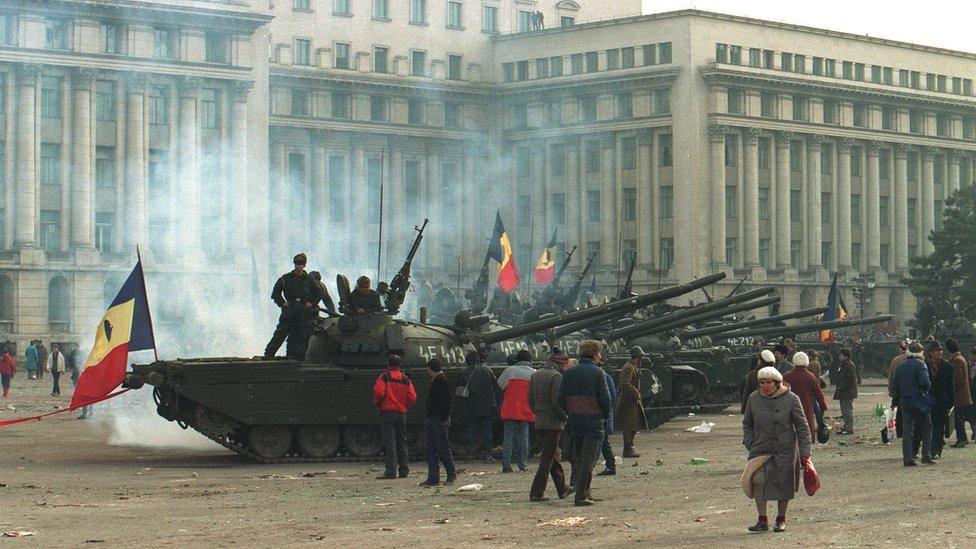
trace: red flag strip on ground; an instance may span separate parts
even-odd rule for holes
[[[555,274],[556,238],[556,232],[554,231],[553,236],[545,248],[537,263],[535,271],[535,282],[540,285],[552,284]]]
[[[509,293],[519,285],[520,277],[514,258],[510,241],[503,224],[499,212],[496,212],[496,221],[492,237],[489,246],[488,255],[499,263],[498,282],[499,287],[504,293]]]

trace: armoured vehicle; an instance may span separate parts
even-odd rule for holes
[[[190,427],[242,456],[260,462],[298,462],[343,459],[377,459],[381,451],[379,424],[372,400],[372,387],[391,353],[402,355],[405,371],[414,378],[419,402],[424,402],[427,385],[423,371],[429,358],[440,357],[450,380],[457,382],[468,351],[483,350],[569,323],[619,311],[636,310],[715,282],[724,275],[715,275],[589,309],[544,318],[518,326],[481,331],[488,319],[485,315],[458,315],[453,326],[409,322],[394,318],[409,285],[410,264],[422,236],[422,228],[400,272],[390,284],[385,313],[316,319],[304,360],[229,358],[180,359],[133,366],[123,385],[135,388],[150,383],[160,417]],[[408,415],[408,447],[415,456],[423,451],[423,406],[415,406]],[[642,388],[650,398],[655,380],[648,369],[641,372]],[[340,280],[340,304],[346,298]],[[460,424],[453,431],[464,432]]]

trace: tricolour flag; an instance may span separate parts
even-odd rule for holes
[[[545,248],[537,263],[535,271],[535,282],[540,285],[544,285],[552,283],[555,275],[556,237],[556,231],[554,231],[553,236]]]
[[[129,352],[154,349],[155,345],[142,265],[139,260],[106,312],[97,327],[92,351],[85,363],[72,397],[70,409],[74,409],[103,399],[121,384],[125,376]]]
[[[515,289],[519,285],[520,277],[514,258],[510,241],[502,222],[499,212],[496,212],[496,221],[492,237],[489,246],[488,255],[499,263],[499,269],[497,282],[499,287],[503,292],[508,293]]]
[[[594,273],[592,277],[590,286],[589,287],[588,292],[593,295],[597,295],[599,292],[597,285],[595,273]]]
[[[822,316],[822,321],[827,321],[842,320],[848,316],[842,297],[839,295],[837,287],[837,274],[835,273],[828,295],[826,308],[827,309]],[[819,338],[821,342],[833,342],[833,337],[832,330],[821,330],[819,333]]]

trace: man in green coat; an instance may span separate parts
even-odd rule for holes
[[[844,423],[842,434],[853,434],[853,400],[857,398],[858,394],[857,383],[857,372],[855,364],[851,361],[851,351],[845,348],[840,350],[839,355],[839,365],[837,371],[837,376],[835,387],[834,399],[840,401],[840,407]]]

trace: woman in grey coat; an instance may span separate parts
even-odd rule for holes
[[[779,504],[774,532],[785,532],[787,505],[799,489],[801,461],[808,461],[811,451],[811,438],[807,420],[799,397],[790,391],[789,385],[784,383],[782,376],[774,367],[764,367],[758,371],[759,389],[749,396],[743,418],[744,444],[749,451],[749,460],[743,480],[744,487],[748,481],[752,494],[747,488],[747,495],[754,496],[759,516],[758,523],[748,529],[753,532],[768,531],[767,501],[774,500]]]

